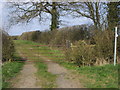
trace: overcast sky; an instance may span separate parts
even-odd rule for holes
[[[24,32],[26,32],[38,30],[42,31],[45,30],[49,29],[50,23],[50,18],[46,20],[41,23],[40,24],[37,18],[31,21],[32,22],[25,24],[27,23],[17,24],[19,25],[10,26],[12,27],[7,30],[7,31],[9,34],[10,35],[20,35]],[[69,26],[78,25],[85,24],[89,24],[93,22],[91,20],[84,17],[74,18],[73,17],[69,15],[70,16],[66,15],[68,16],[60,17],[60,20],[64,21],[63,22],[61,26],[60,27],[60,28]],[[2,23],[2,24],[5,28],[6,26],[9,22],[7,19],[8,17],[9,19],[8,15],[9,11],[6,7],[5,3],[0,2],[0,15],[2,15],[2,22],[1,21],[0,19],[0,24]]]

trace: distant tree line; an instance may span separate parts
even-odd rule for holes
[[[41,43],[48,44],[52,44],[65,45],[66,41],[66,40],[70,40],[72,42],[79,41],[77,40],[82,40],[86,39],[86,40],[90,38],[90,31],[89,33],[90,26],[84,25],[78,25],[76,26],[68,27],[57,29],[53,31],[48,31],[50,30],[46,31],[42,31],[44,32],[38,31],[26,32],[22,34],[19,38],[19,39],[26,40],[35,41]]]

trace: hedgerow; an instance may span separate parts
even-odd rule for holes
[[[2,36],[2,61],[4,62],[9,60],[13,60],[14,52],[15,52],[14,45],[13,41],[11,40],[9,36],[3,33]]]
[[[77,25],[79,26],[68,27],[55,30],[51,31],[46,31],[38,33],[37,31],[24,33],[19,37],[23,40],[29,40],[41,43],[48,44],[52,46],[53,45],[63,45],[67,46],[69,44],[69,46],[72,42],[76,47],[74,48],[68,48],[68,46],[66,51],[65,49],[66,60],[67,60],[71,61],[75,63],[79,66],[84,65],[100,65],[109,63],[113,63],[114,49],[114,31],[110,30],[96,30],[90,26],[80,25],[82,26]],[[117,54],[120,58],[120,42],[118,41],[117,50]],[[65,42],[69,41],[69,43],[67,43]],[[118,40],[119,40],[120,40],[119,38],[118,36]]]

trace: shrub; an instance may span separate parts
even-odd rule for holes
[[[72,42],[72,43],[76,41],[88,39],[89,37],[89,31],[88,33],[87,29],[85,25],[79,25],[77,26],[67,27],[59,29],[57,29],[55,34],[53,38],[51,43],[56,44],[65,45],[66,44],[66,40],[68,40]]]
[[[54,34],[52,41],[51,39],[51,44],[64,45],[65,45],[66,41],[68,38],[68,33],[67,32],[62,30],[59,30],[55,32],[55,36]]]
[[[109,30],[104,30],[106,31],[97,31],[95,32],[95,36],[93,37],[95,41],[95,50],[96,54],[95,52],[96,57],[100,60],[104,60],[103,59],[108,62],[109,62],[109,63],[113,61],[113,55],[114,57],[113,52],[114,45],[113,47],[114,43],[114,35],[113,31]]]
[[[45,31],[41,33],[38,38],[37,42],[44,43],[45,44],[49,44],[52,39],[52,37],[55,35],[50,31]]]
[[[11,59],[12,60],[13,59],[14,51],[15,51],[13,42],[7,34],[6,36],[3,32],[2,37],[2,59],[3,63],[5,61],[7,61]]]
[[[84,41],[79,41],[75,43],[75,47],[74,45],[72,49],[71,47],[71,52],[69,49],[66,53],[66,55],[69,55],[67,56],[65,57],[70,60],[71,61],[72,61],[79,66],[89,65],[93,65],[93,64],[95,61],[94,50],[94,46],[89,45]]]
[[[113,32],[109,30],[104,30],[106,31],[96,31],[94,32],[94,36],[92,38],[94,42],[94,44],[90,44],[86,43],[88,41],[86,40],[82,40],[78,41],[73,45],[75,45],[74,48],[71,48],[67,50],[65,56],[66,54],[66,59],[70,61],[72,61],[78,65],[78,66],[91,65],[101,65],[111,63],[113,63],[113,56],[114,56],[113,52],[114,38],[114,34]]]

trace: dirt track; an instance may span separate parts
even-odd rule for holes
[[[48,72],[52,72],[50,73],[57,75],[56,83],[58,87],[56,88],[83,88],[83,87],[80,82],[77,75],[73,73],[75,72],[68,70],[65,68],[54,62],[53,62],[49,59],[47,59],[47,58],[40,55],[38,55],[42,58],[43,58],[48,67]]]
[[[79,80],[74,78],[77,78],[74,74],[63,67],[56,63],[51,62],[47,62],[48,66],[48,72],[52,72],[50,73],[58,75],[57,76],[56,83],[59,89],[60,88],[83,88],[83,86],[81,85]]]
[[[37,78],[35,74],[37,71],[37,70],[34,66],[34,64],[30,62],[26,62],[26,63],[20,73],[15,79],[14,77],[13,84],[13,88],[41,88],[41,86],[38,86],[37,83],[39,79]]]
[[[83,87],[80,82],[78,78],[80,76],[76,75],[73,71],[68,70],[65,68],[54,62],[52,62],[52,60],[47,59],[47,58],[40,55],[36,55],[34,56],[38,56],[42,58],[43,59],[44,59],[46,65],[47,63],[48,68],[48,72],[52,73],[53,74],[57,75],[56,81],[55,82],[57,83],[55,83],[57,86],[57,88],[83,88]],[[37,68],[34,66],[34,62],[26,62],[23,68],[18,76],[12,80],[13,85],[11,86],[14,88],[40,88],[42,87],[38,85],[41,85],[38,83],[43,81],[38,80],[40,79],[36,77],[38,76],[34,74],[37,72]],[[43,86],[42,88],[44,88]]]

